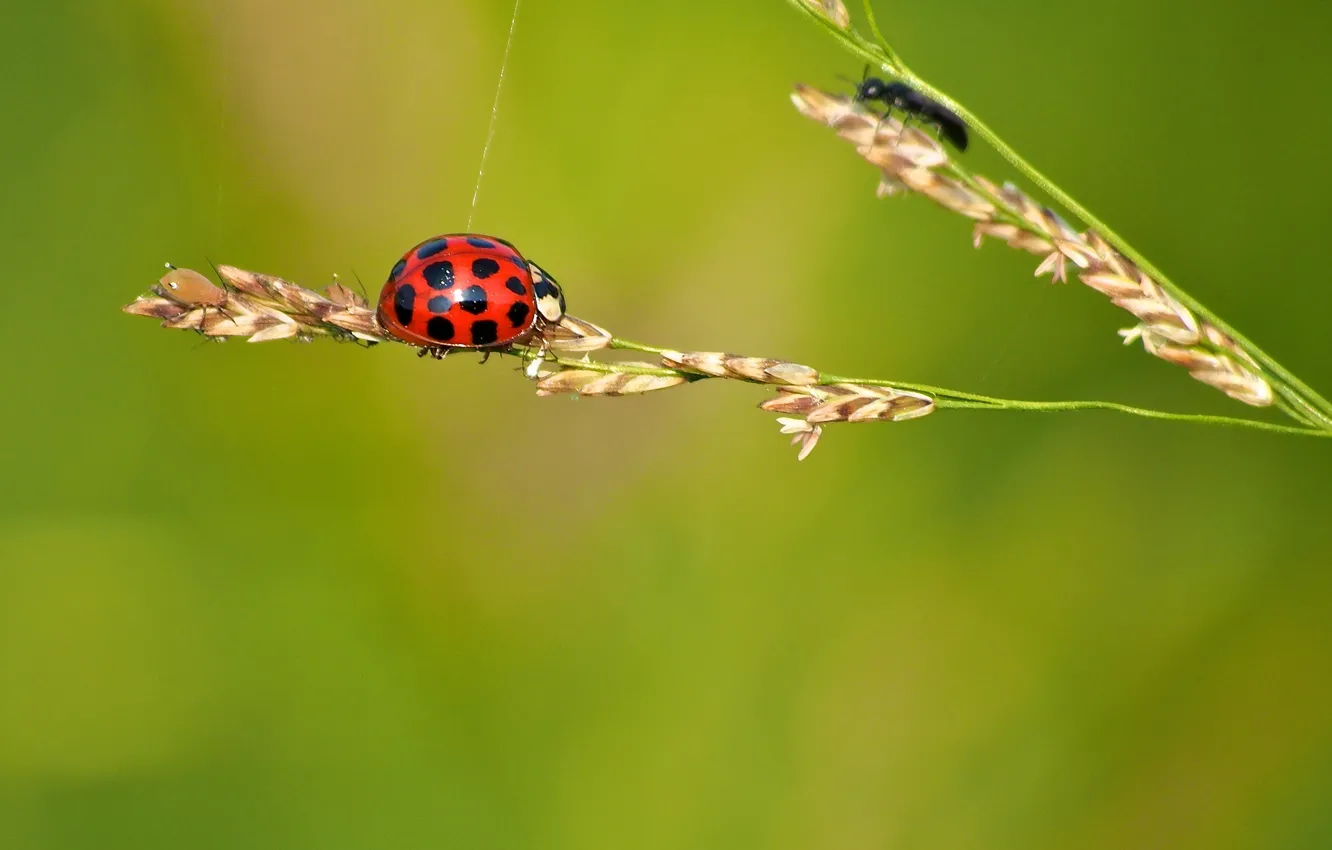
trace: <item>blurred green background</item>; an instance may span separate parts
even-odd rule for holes
[[[754,388],[716,383],[627,399],[537,399],[509,361],[421,361],[399,346],[209,344],[118,312],[171,262],[203,269],[210,258],[316,285],[356,272],[374,288],[401,252],[427,235],[464,229],[511,12],[502,2],[128,0],[26,4],[5,10],[3,174],[3,491],[0,495],[0,846],[18,848],[1318,848],[1332,846],[1332,450],[1321,442],[1098,415],[942,414],[909,424],[832,427],[811,459],[799,465]],[[795,80],[832,86],[861,67],[779,0],[641,3],[524,0],[474,229],[507,237],[561,278],[574,312],[625,336],[671,346],[786,357],[824,368],[1026,398],[1105,398],[1184,411],[1249,412],[1114,337],[1128,318],[1085,288],[1031,279],[1034,260],[992,244],[972,251],[967,224],[919,199],[875,200],[873,171],[786,100]],[[1304,2],[880,2],[878,19],[913,65],[968,105],[1183,284],[1315,386],[1332,392],[1326,240],[1332,7]],[[1014,177],[988,150],[966,156],[997,179]]]

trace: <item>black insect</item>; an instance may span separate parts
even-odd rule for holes
[[[888,82],[878,78],[866,76],[857,86],[854,100],[858,102],[882,102],[887,108],[886,116],[896,109],[929,125],[937,126],[941,135],[961,151],[967,150],[968,140],[966,125],[956,113],[924,94],[899,81]]]

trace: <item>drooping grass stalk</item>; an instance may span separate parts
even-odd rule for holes
[[[1161,272],[1158,268],[1074,198],[1028,162],[969,109],[912,70],[884,36],[876,23],[869,0],[863,0],[865,16],[876,41],[868,40],[849,25],[849,18],[840,0],[786,0],[852,54],[880,70],[883,75],[902,81],[952,109],[973,131],[1052,200],[1085,225],[1144,274],[1171,302],[1189,310],[1206,326],[1225,338],[1233,353],[1237,353],[1257,371],[1274,392],[1276,406],[1295,419],[1312,427],[1332,431],[1332,404]],[[951,163],[950,175],[974,189],[976,182],[961,168]]]
[[[784,434],[792,435],[803,459],[814,447],[827,424],[840,422],[901,421],[922,417],[940,409],[1051,412],[1106,410],[1147,418],[1243,428],[1277,433],[1332,437],[1332,432],[1235,418],[1171,413],[1100,401],[1028,401],[987,396],[941,387],[891,379],[846,377],[788,361],[715,352],[682,352],[620,338],[585,320],[567,315],[558,326],[543,331],[542,339],[505,349],[527,362],[527,374],[535,380],[538,395],[569,394],[611,396],[641,394],[704,380],[731,380],[772,387],[778,394],[759,404],[764,411],[794,415],[777,418]],[[282,339],[308,341],[323,337],[368,345],[397,341],[380,326],[376,313],[361,295],[335,282],[319,292],[276,277],[224,265],[216,268],[223,285],[200,284],[191,300],[159,286],[123,308],[127,313],[161,319],[163,327],[190,331],[218,340],[239,336],[255,343]],[[592,360],[590,354],[611,349],[654,356],[655,362]]]
[[[1113,402],[1092,400],[1044,401],[1021,400],[989,396],[920,383],[890,379],[850,377],[819,371],[818,380],[820,385],[845,385],[872,386],[917,393],[931,397],[936,407],[963,410],[998,410],[1040,412],[1061,412],[1099,410],[1111,411],[1151,419],[1233,427],[1296,435],[1332,438],[1332,433],[1303,427],[1283,425],[1242,418],[1167,412]],[[636,351],[661,355],[669,350],[612,337],[610,348]],[[569,361],[558,358],[557,363],[570,368],[620,369],[620,364],[592,363],[583,360]],[[723,377],[758,383],[768,382],[728,375],[690,375],[695,380],[710,377]],[[680,373],[678,369],[655,368],[644,372],[665,376]]]

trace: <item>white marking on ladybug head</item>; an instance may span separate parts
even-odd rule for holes
[[[529,261],[529,268],[532,275],[537,312],[546,323],[557,324],[565,314],[565,302],[563,294],[557,282],[546,272],[537,265]]]

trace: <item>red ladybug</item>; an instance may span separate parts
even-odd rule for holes
[[[379,296],[377,313],[380,324],[394,338],[418,347],[438,358],[453,349],[494,350],[525,341],[544,327],[558,323],[565,313],[565,299],[556,281],[535,264],[525,260],[509,242],[497,238],[473,234],[449,234],[430,238],[411,249],[395,264]]]

